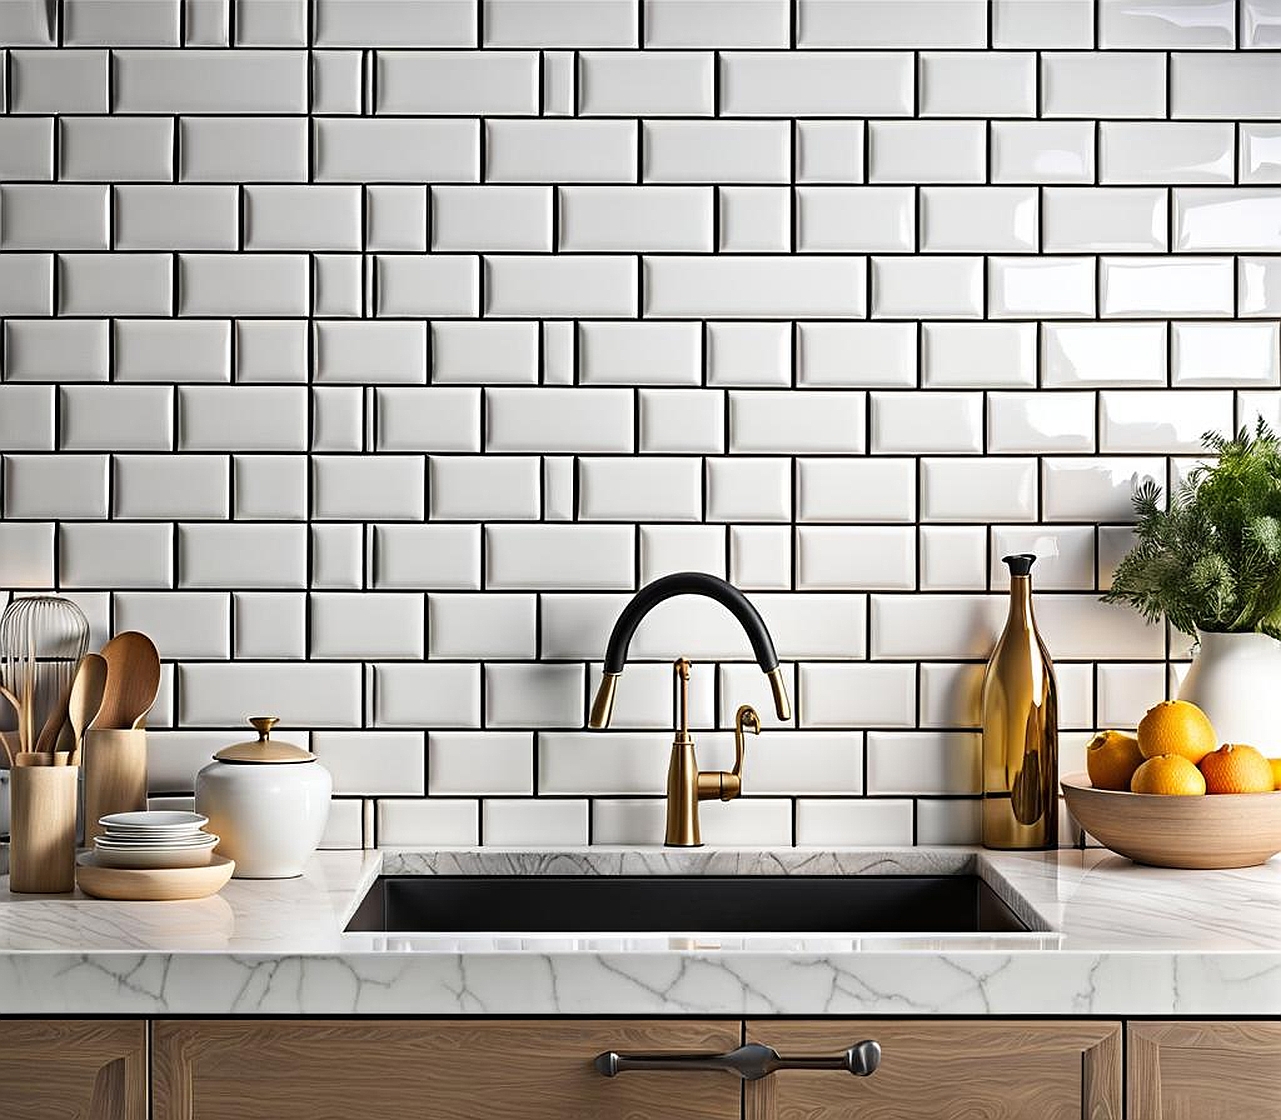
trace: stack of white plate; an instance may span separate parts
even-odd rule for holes
[[[183,868],[205,866],[211,862],[219,837],[202,830],[209,818],[192,812],[170,811],[137,811],[113,814],[100,818],[98,824],[103,831],[95,839],[95,860],[100,866],[137,869]]]

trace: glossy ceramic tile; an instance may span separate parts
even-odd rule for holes
[[[1225,391],[1190,390],[1178,391],[1135,391],[1110,390],[1099,393],[1100,452],[1195,452],[1201,449],[1201,435],[1208,430],[1231,432],[1234,424],[1231,392]]]
[[[1234,302],[1233,279],[1233,261],[1229,258],[1207,257],[1171,257],[1155,260],[1104,257],[1100,261],[1099,296],[1102,316],[1106,318],[1199,317],[1226,317],[1232,314]]]
[[[1045,323],[1042,328],[1041,376],[1043,386],[1055,388],[1123,386],[1165,386],[1167,370],[1167,325],[1163,323]]]
[[[1172,325],[1171,382],[1176,389],[1186,386],[1213,387],[1275,387],[1281,384],[1281,368],[1278,357],[1280,336],[1276,322],[1240,323],[1201,323],[1176,323]]]
[[[1089,183],[1094,181],[1095,155],[1095,123],[1090,121],[993,121],[990,132],[992,181],[1000,183]]]
[[[1029,454],[1095,451],[1095,394],[1091,392],[1048,392],[990,394],[988,404],[988,451],[995,454]]]

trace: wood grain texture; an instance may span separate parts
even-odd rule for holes
[[[92,729],[85,734],[82,755],[85,773],[85,843],[91,846],[93,839],[104,831],[97,823],[101,817],[115,813],[145,810],[147,806],[146,761],[146,732],[142,730],[112,730]]]
[[[1281,850],[1281,792],[1192,796],[1162,796],[1093,789],[1085,773],[1068,774],[1061,782],[1067,806],[1084,829],[1113,851],[1141,863],[1155,866],[1193,869],[1227,869],[1260,865]]]
[[[3,1044],[0,1048],[0,1117],[17,1120],[147,1120],[147,1063],[145,1022],[139,1020],[125,1021],[10,1020],[4,1024]]]
[[[78,786],[78,768],[69,766],[19,765],[11,773],[10,889],[17,893],[66,893],[74,889],[76,821]]]
[[[147,636],[136,631],[126,631],[115,636],[102,648],[101,655],[107,663],[108,671],[101,707],[95,722],[100,729],[127,729],[139,727],[155,701],[161,678],[161,667],[156,647]]]
[[[76,878],[82,892],[94,898],[124,901],[174,901],[204,898],[216,893],[229,881],[235,869],[234,861],[214,854],[208,864],[198,867],[151,869],[105,867],[92,862],[92,853],[80,856],[76,869]]]
[[[844,1072],[786,1071],[746,1086],[746,1115],[754,1120],[1050,1120],[1120,1120],[1122,1113],[1121,1024],[1101,1021],[1010,1022],[995,1020],[831,1020],[819,1021],[748,1022],[747,1039],[771,1045],[783,1055],[837,1053],[863,1039],[876,1039],[882,1046],[881,1068],[869,1078],[855,1078]]]
[[[1281,1120],[1281,1022],[1131,1022],[1127,1029],[1128,1075],[1128,1116],[1133,1120]]]
[[[319,1117],[359,1117],[363,1120],[406,1120],[410,1117],[463,1120],[739,1120],[741,1105],[740,1081],[721,1072],[631,1073],[609,1079],[596,1072],[591,1061],[603,1050],[719,1052],[738,1046],[741,1026],[737,1021],[588,1021],[566,1020],[498,1021],[288,1021],[216,1020],[199,1022],[157,1021],[153,1029],[154,1120],[315,1120]]]

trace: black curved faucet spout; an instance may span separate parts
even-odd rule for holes
[[[604,662],[604,673],[590,714],[589,727],[596,729],[608,727],[611,718],[617,681],[623,670],[630,641],[639,623],[652,608],[671,597],[684,594],[694,594],[712,598],[727,608],[736,618],[746,633],[758,663],[770,681],[776,712],[780,719],[790,719],[790,708],[783,677],[771,637],[758,611],[740,591],[724,580],[707,573],[697,572],[681,572],[659,578],[642,588],[620,614],[610,635]]]

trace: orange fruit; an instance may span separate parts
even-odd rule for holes
[[[1131,783],[1131,792],[1145,794],[1196,796],[1206,794],[1206,780],[1194,764],[1181,755],[1167,754],[1148,759],[1135,771]]]
[[[1109,790],[1129,790],[1133,774],[1144,761],[1136,738],[1132,735],[1114,730],[1107,730],[1097,733],[1086,747],[1086,766],[1091,783],[1095,788]]]
[[[1272,772],[1275,789],[1281,790],[1281,758],[1268,759]]]
[[[1202,710],[1190,702],[1175,700],[1161,702],[1148,711],[1138,726],[1137,735],[1139,749],[1145,758],[1149,759],[1168,754],[1182,756],[1195,765],[1218,746],[1215,732],[1208,718]]]
[[[1271,792],[1275,787],[1271,764],[1261,753],[1251,746],[1240,744],[1226,744],[1202,758],[1199,768],[1205,779],[1207,792],[1211,794]]]

